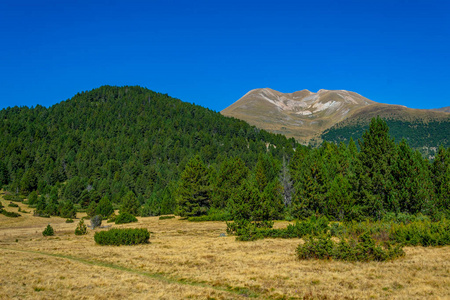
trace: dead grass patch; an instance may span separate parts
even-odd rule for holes
[[[95,244],[92,229],[84,236],[74,236],[76,222],[67,224],[63,218],[37,218],[24,214],[20,223],[0,215],[0,280],[2,284],[0,298],[31,298],[35,299],[72,298],[91,298],[95,299],[118,298],[160,299],[211,298],[226,299],[253,296],[264,298],[339,299],[395,298],[400,299],[446,299],[450,293],[450,247],[425,248],[421,247],[406,247],[406,257],[390,262],[371,262],[367,263],[332,261],[300,261],[296,259],[295,251],[300,239],[267,239],[250,242],[237,242],[233,236],[220,236],[227,231],[225,222],[190,222],[177,219],[161,220],[157,217],[139,218],[137,223],[112,226],[119,228],[145,227],[152,233],[150,239],[151,244],[134,246],[99,246]],[[60,257],[5,250],[6,249],[39,251],[45,254],[65,255],[85,261],[91,261],[97,263],[93,265]],[[55,237],[43,238],[41,232],[49,222],[55,230]],[[144,276],[138,272],[161,275],[161,279]],[[287,222],[277,222],[276,227],[285,226]],[[105,266],[97,265],[104,262]]]

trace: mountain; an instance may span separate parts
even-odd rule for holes
[[[446,106],[448,107],[444,107],[436,109],[432,109],[433,111],[437,111],[448,112],[450,113],[450,106]]]
[[[316,93],[305,90],[292,93],[283,93],[267,88],[262,89],[256,89],[249,92],[236,102],[220,112],[226,116],[230,116],[247,121],[250,124],[277,133],[282,133],[289,137],[293,137],[300,141],[306,142],[334,124],[349,117],[352,113],[358,109],[374,104],[374,102],[354,92],[321,90]]]
[[[411,123],[416,127],[418,123],[443,122],[450,122],[450,114],[442,111],[438,111],[414,109],[399,105],[393,105],[378,103],[368,99],[356,93],[343,90],[320,90],[316,93],[305,90],[292,93],[283,93],[267,88],[252,90],[230,106],[221,111],[224,116],[231,116],[246,121],[250,124],[275,133],[281,133],[293,138],[305,144],[315,140],[319,142],[323,139],[322,134],[333,128],[342,128],[346,126],[363,125],[367,127],[372,117],[380,116],[385,119]]]

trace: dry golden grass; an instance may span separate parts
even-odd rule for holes
[[[85,236],[75,236],[74,231],[78,221],[67,225],[64,219],[56,218],[46,219],[24,214],[20,221],[0,215],[0,298],[90,298],[94,299],[113,298],[155,299],[216,298],[230,299],[251,296],[263,298],[348,299],[386,298],[405,299],[450,299],[450,247],[431,248],[415,247],[406,248],[406,257],[392,262],[351,263],[334,261],[298,261],[295,256],[295,250],[300,240],[267,239],[253,242],[237,242],[234,237],[220,237],[220,233],[225,233],[226,226],[225,222],[207,222],[195,223],[176,219],[160,220],[156,217],[140,218],[138,223],[112,226],[121,228],[132,227],[143,227],[152,232],[150,244],[137,246],[100,246],[95,244],[92,230]],[[56,236],[44,238],[41,233],[49,222],[55,230]],[[275,226],[286,226],[282,221]]]

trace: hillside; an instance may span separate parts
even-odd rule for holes
[[[342,128],[346,126],[357,126],[362,123],[367,128],[371,118],[379,116],[388,120],[405,122],[405,125],[396,124],[401,127],[406,126],[412,121],[414,128],[423,123],[428,124],[432,133],[435,123],[450,123],[450,114],[443,112],[445,108],[440,111],[413,109],[398,105],[391,105],[374,102],[356,93],[343,90],[319,90],[316,94],[306,90],[290,93],[283,93],[267,88],[262,89],[256,89],[249,92],[233,104],[222,111],[222,114],[244,120],[255,126],[272,132],[284,134],[306,144],[313,140],[318,142],[331,136],[324,134],[336,128]],[[440,142],[440,137],[432,136],[431,140]],[[406,134],[406,129],[398,129]],[[393,133],[394,137],[398,138],[401,136]],[[432,145],[427,143],[419,146],[427,146]],[[331,140],[336,140],[334,135]],[[407,135],[405,137],[413,137]]]
[[[449,112],[450,114],[450,106],[446,106],[448,107],[444,107],[436,109],[431,109],[435,111]]]
[[[106,195],[114,202],[118,203],[127,191],[133,191],[141,202],[151,198],[161,204],[161,213],[170,213],[174,210],[173,185],[191,157],[198,154],[206,164],[216,165],[228,157],[239,157],[251,168],[256,162],[259,154],[270,150],[275,157],[292,153],[296,143],[281,135],[275,135],[251,126],[240,120],[225,117],[214,111],[139,87],[125,87],[103,86],[91,91],[79,93],[72,98],[48,108],[37,106],[33,108],[25,107],[13,107],[0,110],[0,184],[8,184],[8,190],[26,194],[37,189],[44,195],[54,188],[61,188],[59,198],[86,203]]]
[[[312,138],[317,136],[319,133],[351,115],[355,110],[373,104],[374,102],[355,93],[346,91],[335,91],[321,90],[316,93],[305,90],[286,94],[267,88],[253,90],[249,92],[236,102],[222,111],[223,115],[230,116],[244,120],[255,126],[277,133],[282,133],[289,137],[293,137],[299,141],[306,142]]]

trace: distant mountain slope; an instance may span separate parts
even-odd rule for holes
[[[306,90],[290,93],[282,93],[268,88],[252,90],[230,106],[223,110],[222,114],[244,120],[253,125],[272,132],[284,134],[288,137],[293,137],[303,143],[308,143],[314,140],[318,142],[331,135],[321,135],[332,128],[341,128],[348,125],[361,124],[367,125],[372,117],[380,116],[385,119],[401,121],[417,127],[422,123],[430,124],[431,128],[440,122],[449,122],[450,114],[443,111],[413,109],[398,105],[391,105],[374,102],[356,93],[343,90],[319,90],[316,94]],[[438,137],[432,136],[433,140],[437,141]]]
[[[448,107],[444,107],[436,109],[432,109],[433,111],[437,111],[448,112],[450,113],[450,106],[446,106]]]
[[[369,106],[376,103],[356,93],[342,90],[333,91],[325,90],[321,90],[316,93],[305,90],[292,93],[283,93],[267,88],[262,89],[256,89],[249,92],[236,102],[222,111],[221,113],[226,116],[232,116],[246,121],[252,125],[274,132],[284,134],[289,137],[293,137],[300,141],[306,142],[334,124],[347,118],[358,109],[364,107]]]

